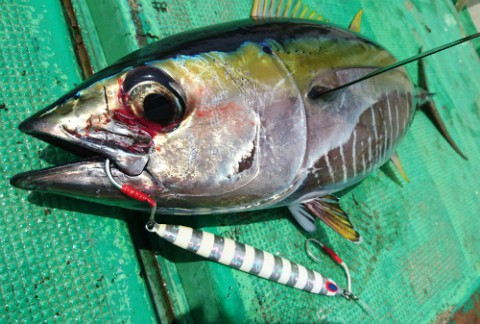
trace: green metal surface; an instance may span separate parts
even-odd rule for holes
[[[71,160],[72,156],[18,132],[15,127],[25,117],[49,103],[79,82],[80,76],[59,1],[8,1],[0,0],[0,84],[1,124],[0,146],[2,159],[0,237],[0,297],[4,305],[0,312],[0,322],[69,320],[125,322],[152,322],[156,316],[165,321],[175,318],[181,321],[292,322],[372,322],[362,309],[349,301],[313,295],[248,275],[196,257],[151,237],[144,239],[143,218],[139,214],[58,197],[34,194],[13,189],[8,184],[9,177],[18,172]],[[241,214],[190,218],[163,217],[165,221],[198,227],[254,246],[303,264],[345,284],[343,272],[324,255],[322,264],[313,263],[305,254],[303,245],[307,237],[314,236],[335,249],[351,267],[354,290],[373,310],[377,322],[447,322],[480,286],[480,100],[480,63],[476,53],[477,41],[427,59],[427,76],[438,107],[452,135],[469,159],[465,161],[456,154],[420,111],[398,152],[411,182],[407,184],[388,165],[343,196],[341,203],[364,238],[364,244],[354,246],[321,224],[314,235],[306,235],[292,222],[286,209]],[[215,23],[248,17],[251,1],[188,1],[109,0],[100,2],[73,1],[84,40],[96,71],[138,47],[177,32]],[[384,1],[343,1],[325,0],[320,2],[304,1],[331,22],[345,27],[359,8],[365,9],[361,33],[382,44],[400,59],[416,54],[420,47],[428,49],[474,32],[468,16],[456,13],[452,2],[446,0]],[[415,78],[417,68],[412,64],[408,69]]]

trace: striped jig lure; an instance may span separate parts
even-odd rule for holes
[[[282,257],[276,256],[268,252],[257,249],[249,245],[240,243],[228,238],[223,237],[188,227],[173,225],[151,223],[147,228],[150,231],[179,247],[196,254],[214,261],[251,274],[292,287],[316,294],[331,296],[343,296],[348,299],[352,298],[357,299],[351,292],[340,287],[331,279],[322,276],[319,272],[308,269],[302,265],[290,261]]]
[[[272,1],[255,1],[251,19],[194,30],[167,38],[136,51],[96,74],[48,107],[22,122],[19,127],[21,131],[73,151],[79,151],[96,156],[76,163],[16,175],[10,182],[15,186],[30,190],[39,190],[132,209],[144,209],[142,204],[127,197],[113,186],[105,171],[105,158],[112,160],[112,178],[148,194],[163,214],[190,215],[237,212],[287,206],[303,228],[313,232],[317,217],[351,241],[361,241],[334,194],[361,181],[393,157],[413,118],[418,102],[417,90],[404,69],[387,50],[353,31],[359,29],[359,15],[348,30],[324,23],[300,18],[317,18],[316,14],[299,4],[290,7],[290,0],[276,10]]]

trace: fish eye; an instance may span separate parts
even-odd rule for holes
[[[130,71],[125,78],[122,88],[128,107],[137,117],[160,125],[164,127],[177,123],[181,120],[185,113],[185,102],[180,88],[171,77],[159,69],[151,67],[141,66]]]
[[[143,107],[144,117],[149,120],[158,123],[162,125],[167,125],[172,123],[182,117],[183,110],[177,101],[171,101],[168,97],[161,94],[151,93],[146,96],[143,101]]]
[[[184,103],[173,92],[162,84],[152,80],[143,81],[135,85],[127,94],[127,101],[132,111],[136,116],[158,124],[162,126],[167,126],[181,119],[184,114]]]

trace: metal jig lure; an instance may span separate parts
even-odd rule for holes
[[[329,296],[342,296],[348,299],[356,299],[356,297],[349,291],[340,287],[331,279],[323,276],[318,272],[284,258],[239,242],[207,232],[183,226],[175,225],[159,224],[151,220],[146,226],[147,230],[181,248],[211,260],[248,273],[263,278],[285,285],[309,292]]]

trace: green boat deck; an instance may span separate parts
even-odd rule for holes
[[[255,277],[197,257],[161,241],[143,229],[148,215],[56,196],[18,190],[10,186],[9,180],[14,174],[75,160],[73,155],[19,132],[16,127],[25,118],[55,100],[82,80],[81,62],[85,62],[84,46],[93,69],[97,71],[137,48],[172,34],[197,27],[249,17],[251,1],[177,0],[160,1],[140,0],[72,1],[73,11],[66,10],[69,0],[0,0],[0,205],[0,322],[119,322],[131,323],[170,322],[338,322],[443,323],[458,319],[479,320],[480,266],[480,71],[480,39],[426,59],[427,75],[437,106],[452,136],[469,159],[465,161],[454,152],[422,112],[418,113],[398,152],[411,182],[407,184],[389,164],[343,195],[342,205],[363,237],[364,244],[351,244],[322,224],[314,234],[306,234],[299,229],[285,208],[231,215],[192,217],[163,217],[164,222],[196,227],[264,249],[318,271],[345,286],[344,271],[319,252],[322,263],[310,261],[304,250],[304,240],[313,236],[336,250],[351,268],[354,290],[373,311],[374,320],[352,301],[310,294]],[[346,27],[359,8],[364,8],[362,33],[387,48],[400,59],[415,55],[421,47],[428,49],[476,32],[467,12],[457,13],[453,2],[448,0],[336,1],[303,1],[330,22]],[[416,64],[407,68],[414,79],[417,74]]]

